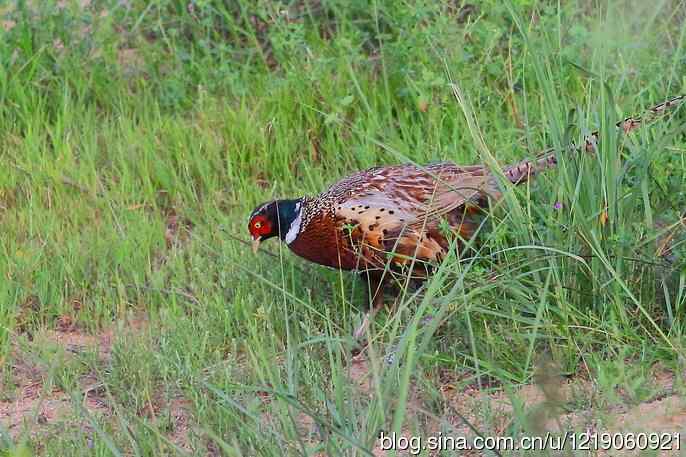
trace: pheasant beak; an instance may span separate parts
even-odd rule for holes
[[[259,246],[261,242],[261,237],[256,237],[258,238],[253,239],[252,244],[252,250],[254,254],[256,254],[259,248]]]

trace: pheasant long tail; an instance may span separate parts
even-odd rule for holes
[[[551,168],[557,165],[557,160],[554,148],[551,148],[544,151],[534,160],[525,160],[510,166],[503,170],[505,175],[512,183],[517,184],[525,182],[533,176],[546,169]],[[686,94],[673,98],[657,105],[645,111],[643,115],[639,115],[634,117],[629,117],[617,123],[616,127],[621,129],[626,134],[640,127],[657,119],[676,108],[686,101]],[[588,152],[592,152],[596,150],[600,132],[596,131],[588,136],[584,141],[583,149]],[[571,144],[570,149],[575,150],[581,149]]]

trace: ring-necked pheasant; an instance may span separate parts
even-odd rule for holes
[[[383,282],[387,265],[391,270],[412,268],[413,275],[424,276],[431,270],[426,265],[436,264],[444,258],[455,235],[468,240],[478,226],[471,213],[487,206],[489,198],[497,200],[503,194],[498,181],[485,165],[462,166],[447,162],[420,167],[410,164],[370,168],[346,177],[318,196],[270,201],[257,207],[251,214],[248,225],[255,253],[261,241],[277,236],[296,254],[315,263],[338,269],[358,271],[367,276],[370,289],[371,310],[355,333],[356,338],[365,330],[370,318],[383,304]],[[542,170],[555,166],[557,162],[553,149],[545,151],[535,160],[525,160],[502,169],[504,176],[514,184],[523,183]],[[627,118],[616,125],[627,134],[643,123],[682,103],[686,96],[679,96],[647,110],[646,118],[638,117]],[[598,140],[598,131],[585,139],[584,150],[593,151]]]

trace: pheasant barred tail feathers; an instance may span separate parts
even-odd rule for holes
[[[525,160],[505,168],[504,171],[505,176],[514,184],[519,184],[525,182],[540,172],[557,165],[557,160],[554,149],[550,148],[542,152],[536,160]],[[616,124],[616,127],[621,129],[626,134],[673,111],[686,101],[686,95],[681,95],[668,100],[646,110],[644,114],[626,118]],[[599,131],[595,131],[584,140],[583,150],[591,153],[596,151],[600,135]],[[579,149],[573,145],[569,148],[573,150]]]
[[[557,164],[557,159],[554,152],[547,152],[533,161],[529,160],[525,160],[511,166],[505,168],[504,173],[506,177],[515,185],[526,181],[540,172],[546,169],[555,167]]]
[[[657,105],[647,110],[645,122],[648,122],[654,120],[667,113],[677,108],[686,101],[686,95],[680,95]],[[620,126],[627,132],[634,128],[636,119],[628,118],[617,125]],[[639,117],[638,122],[640,126],[641,120]],[[627,121],[629,121],[628,127],[627,125]]]
[[[647,109],[644,114],[626,118],[616,124],[616,127],[621,129],[626,134],[637,129],[643,125],[659,119],[661,117],[673,111],[686,101],[686,95],[681,95],[673,98]],[[599,136],[599,132],[595,130],[585,141],[585,150],[591,152],[595,150]]]

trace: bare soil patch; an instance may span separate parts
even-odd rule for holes
[[[97,381],[90,376],[84,376],[80,381],[81,387],[74,398],[49,381],[46,368],[32,363],[26,353],[15,348],[12,354],[9,379],[0,383],[0,390],[4,394],[0,401],[0,425],[9,431],[11,438],[16,438],[25,433],[33,437],[59,430],[59,426],[64,424],[81,428],[87,427],[82,420],[78,408],[84,408],[96,417],[109,416],[111,413],[97,386]]]
[[[46,329],[33,333],[31,342],[14,345],[10,355],[7,375],[0,379],[0,426],[8,430],[13,440],[26,434],[34,439],[69,430],[86,430],[92,432],[89,422],[84,417],[83,410],[97,420],[111,420],[114,412],[104,383],[93,370],[79,377],[77,392],[66,392],[56,385],[49,373],[50,369],[36,353],[51,347],[57,350],[56,356],[70,357],[90,352],[96,354],[99,363],[106,365],[110,362],[112,348],[120,328],[125,332],[140,333],[146,329],[148,322],[146,316],[129,316],[123,323],[116,323],[95,334],[91,334],[79,328],[68,318],[59,318],[55,329]],[[191,451],[190,437],[191,427],[191,403],[181,395],[165,399],[163,395],[158,395],[150,411],[144,412],[156,420],[166,420],[167,437],[171,443],[187,451]]]

